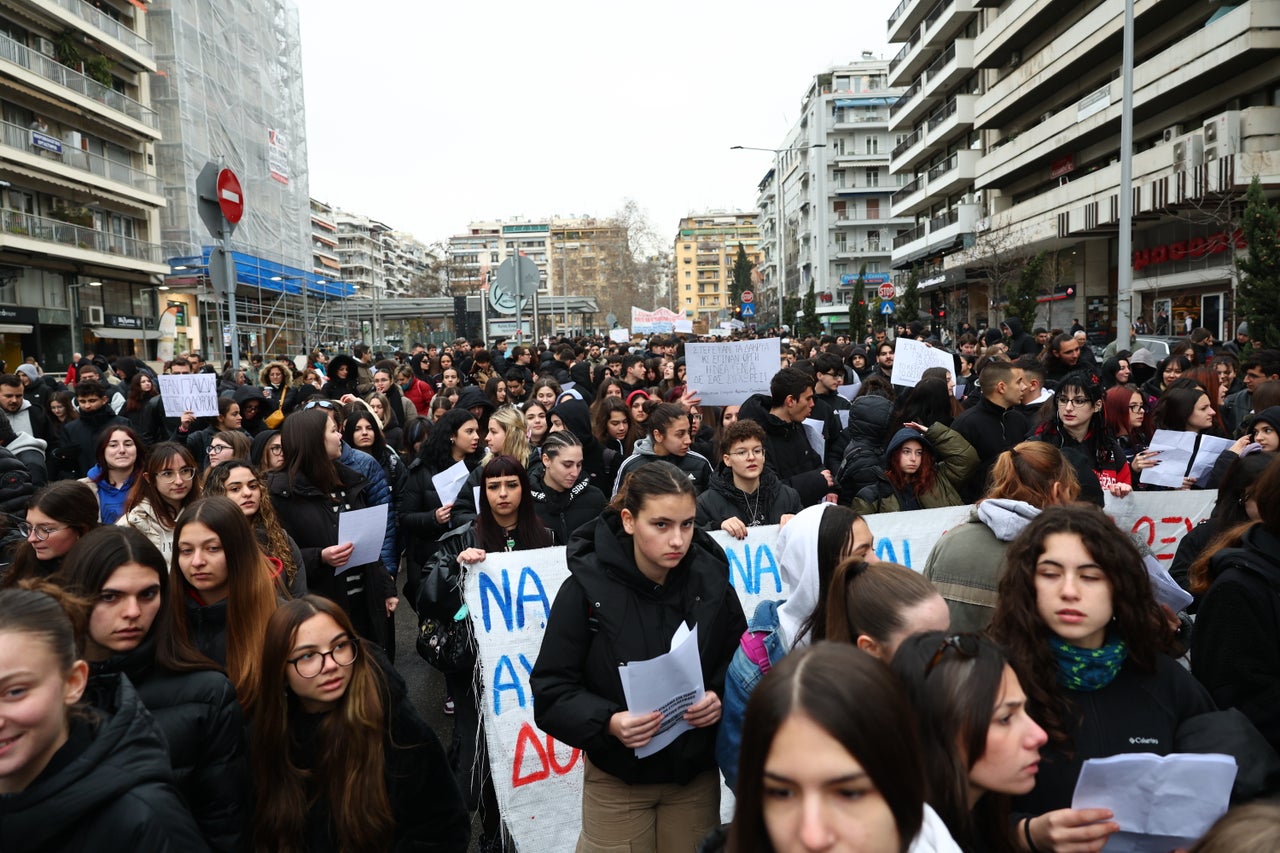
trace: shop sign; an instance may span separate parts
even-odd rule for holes
[[[38,325],[40,321],[38,309],[12,306],[0,306],[0,323]]]
[[[106,314],[104,316],[105,325],[112,328],[133,329],[144,329],[144,320],[141,316]]]
[[[1050,167],[1050,178],[1057,178],[1074,171],[1074,156],[1070,154],[1051,162]]]
[[[890,282],[890,273],[880,272],[875,273],[866,273],[862,276],[864,285],[875,286]],[[855,286],[858,282],[858,275],[845,273],[840,275],[840,286]]]
[[[31,134],[32,146],[38,148],[57,154],[62,154],[62,141],[56,137],[35,130],[31,130]]]
[[[1237,250],[1247,249],[1247,243],[1242,230],[1238,229],[1229,235],[1226,231],[1217,232],[1204,237],[1198,237],[1134,251],[1132,265],[1134,271],[1140,271],[1147,267],[1183,260],[1187,258],[1200,258],[1210,255],[1224,253],[1233,247]]]

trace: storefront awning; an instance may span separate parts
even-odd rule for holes
[[[0,324],[0,334],[29,334],[33,332],[33,326],[25,324]]]
[[[91,330],[96,337],[107,339],[132,340],[158,340],[161,336],[159,330],[126,329],[103,327],[92,327]]]

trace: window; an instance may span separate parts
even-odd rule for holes
[[[838,253],[842,253],[847,251],[847,235],[843,232],[837,232],[835,239],[835,248]]]
[[[836,201],[833,205],[833,210],[836,219],[842,219],[846,218],[846,201]]]
[[[870,136],[865,139],[866,150],[866,154],[871,155],[878,154],[878,136]]]
[[[841,262],[835,264],[835,273],[837,277],[845,275],[848,271],[848,264]]]
[[[881,236],[881,232],[878,230],[871,230],[867,232],[867,242],[869,251],[878,251],[880,246]]]
[[[866,186],[873,187],[879,186],[879,168],[866,168]]]
[[[880,212],[880,199],[876,198],[866,199],[866,219],[879,219],[881,215]]]
[[[842,188],[846,187],[846,174],[844,170],[835,170],[832,174],[833,181],[837,187]]]

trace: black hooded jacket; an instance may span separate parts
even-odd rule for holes
[[[544,525],[554,533],[557,543],[567,543],[573,532],[600,516],[608,501],[602,491],[591,484],[588,476],[583,472],[572,488],[567,491],[557,491],[546,486],[545,471],[540,465],[537,470],[530,473],[530,496],[533,500],[535,512]]]
[[[559,417],[562,423],[579,439],[583,447],[583,471],[591,483],[605,495],[612,495],[613,486],[621,461],[620,454],[601,445],[592,432],[589,407],[583,401],[570,399],[553,406],[552,413]]]
[[[86,697],[94,705],[109,709],[117,686],[117,674],[127,675],[164,738],[177,785],[190,807],[206,841],[214,851],[240,851],[249,824],[248,781],[248,755],[245,725],[234,689],[225,675],[215,670],[180,672],[163,671],[156,667],[154,642],[150,637],[133,650],[91,665],[90,689]]]
[[[8,853],[60,853],[91,850],[95,853],[195,853],[209,848],[175,786],[165,741],[128,679],[116,674],[102,688],[103,704],[97,708],[97,725],[73,719],[69,740],[56,752],[40,775],[21,793],[0,796],[0,849]]]
[[[859,492],[876,482],[883,470],[882,452],[888,437],[889,425],[893,409],[893,402],[874,393],[854,399],[851,407],[848,426],[842,434],[845,444],[842,460],[837,473],[837,489],[842,504],[848,505]]]
[[[702,529],[695,530],[689,552],[659,586],[642,574],[635,564],[633,539],[624,530],[619,513],[608,509],[596,522],[578,529],[570,539],[566,556],[571,576],[561,585],[549,617],[539,655],[530,678],[537,727],[564,743],[585,750],[592,763],[629,784],[687,783],[701,773],[715,768],[715,726],[689,730],[656,754],[642,759],[607,732],[612,714],[627,710],[618,669],[620,663],[648,660],[666,652],[680,623],[696,624],[704,687],[722,696],[727,668],[747,625],[738,598],[728,581],[729,569],[723,550]]]
[[[983,396],[977,404],[958,415],[952,424],[952,429],[959,433],[971,444],[979,456],[979,467],[962,492],[962,497],[969,502],[977,500],[985,492],[987,478],[998,456],[1028,438],[1029,426],[1023,413],[1016,408],[1004,408]]]
[[[766,466],[798,492],[804,505],[816,504],[828,493],[835,491],[823,476],[824,460],[815,452],[810,444],[803,424],[784,421],[769,412],[773,403],[768,395],[758,394],[750,397],[741,407],[739,417],[754,420],[762,426],[765,432]]]
[[[347,394],[356,395],[359,381],[359,366],[352,356],[343,354],[332,357],[327,367],[327,375],[328,379],[320,391],[325,397],[336,400]],[[337,378],[338,369],[344,364],[348,368],[346,378]]]
[[[1007,317],[1001,325],[1007,326],[1010,332],[1008,344],[1009,350],[1009,357],[1014,360],[1023,355],[1037,356],[1042,348],[1037,344],[1033,335],[1029,334],[1024,330],[1020,319],[1013,317]]]
[[[242,418],[241,429],[251,437],[255,436],[260,432],[267,429],[265,421],[268,415],[275,410],[276,404],[265,396],[259,387],[252,385],[241,385],[233,394],[234,401],[240,405]],[[250,401],[257,401],[259,405],[256,415],[251,418],[245,414],[245,404]]]
[[[698,496],[697,524],[707,531],[720,530],[724,521],[736,517],[748,526],[778,524],[782,515],[799,513],[803,506],[799,496],[794,489],[782,483],[774,473],[766,468],[762,470],[755,493],[750,497],[734,484],[732,471],[726,467],[713,476],[707,489]]]

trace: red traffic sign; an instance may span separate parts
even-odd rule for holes
[[[754,295],[752,291],[746,289],[741,295],[741,302],[744,304],[751,304],[754,300]]]
[[[239,181],[235,174],[229,169],[224,168],[218,174],[216,186],[218,203],[224,217],[230,224],[237,224],[243,216],[244,206],[242,189]]]
[[[879,286],[878,291],[878,296],[883,300],[887,300],[892,299],[895,295],[895,286],[891,283],[884,283]]]

